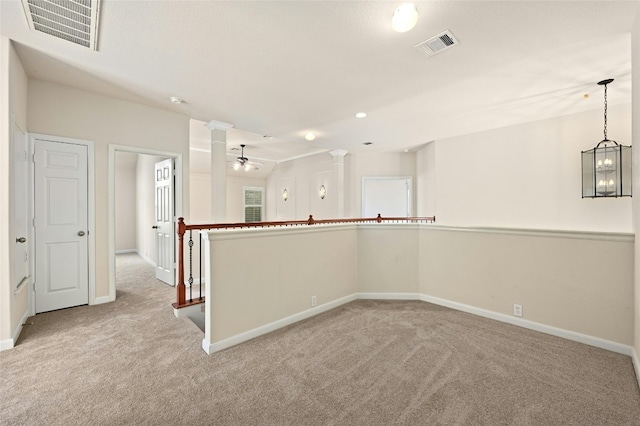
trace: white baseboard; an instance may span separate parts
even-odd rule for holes
[[[110,296],[102,296],[100,297],[96,297],[93,302],[92,305],[95,305],[107,303],[115,301],[115,299]]]
[[[0,351],[1,351],[13,348],[19,337],[23,327],[30,315],[28,309],[24,313],[17,326],[12,333],[12,338],[6,339],[0,341]]]
[[[422,294],[421,300],[465,312],[507,323],[569,340],[574,341],[607,350],[626,355],[631,356],[633,348],[630,346],[591,336],[535,322],[515,317],[452,301]]]
[[[239,334],[214,343],[209,342],[206,337],[202,342],[202,347],[208,355],[247,341],[260,336],[319,314],[337,307],[357,299],[356,294],[352,294],[333,301],[298,313],[273,322]]]
[[[640,361],[638,353],[635,349],[636,348],[632,347],[632,353],[631,355],[632,361],[635,371],[636,378],[638,382],[639,388],[640,386]]]
[[[148,263],[154,267],[156,267],[156,263],[153,260],[146,256],[142,253],[140,251],[136,250],[135,252],[144,260]]]
[[[373,300],[421,300],[421,293],[356,293],[356,299]]]
[[[114,253],[119,254],[138,253],[138,250],[136,249],[123,249],[119,250],[115,250],[117,251]]]
[[[301,312],[214,343],[209,342],[205,337],[202,342],[202,347],[208,355],[268,333],[278,329],[337,307],[357,299],[382,300],[419,300],[431,303],[521,327],[618,353],[632,357],[636,375],[640,385],[640,361],[637,353],[633,347],[615,342],[571,331],[495,312],[469,305],[419,293],[355,293],[336,300]]]

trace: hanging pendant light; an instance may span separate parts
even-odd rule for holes
[[[611,83],[614,79],[606,79],[596,84],[604,86],[604,139],[597,144],[592,150],[582,151],[582,198],[623,197],[632,195],[632,174],[632,147],[622,145],[613,140],[609,140],[607,136],[607,85]]]

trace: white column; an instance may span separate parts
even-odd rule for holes
[[[229,123],[212,120],[205,125],[211,130],[211,215],[212,223],[222,223],[226,222],[226,177],[227,173],[226,166],[226,132],[234,126]]]
[[[330,151],[330,153],[333,157],[333,179],[335,187],[334,189],[336,196],[336,218],[344,218],[345,187],[344,166],[344,158],[348,151],[340,149]]]

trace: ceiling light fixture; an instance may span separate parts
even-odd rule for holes
[[[183,103],[185,101],[181,98],[176,96],[172,96],[169,98],[172,103],[179,104]]]
[[[607,84],[611,83],[614,79],[607,79],[596,83],[604,86],[604,139],[597,144],[592,150],[582,151],[582,198],[622,197],[627,196],[632,196],[632,184],[631,180],[632,166],[632,147],[619,144],[613,140],[609,140],[607,136]]]
[[[246,145],[245,144],[241,144],[241,156],[237,158],[234,164],[233,165],[234,170],[238,171],[241,168],[245,168],[243,169],[247,172],[251,170],[251,166],[248,158],[244,156],[244,149]]]
[[[355,117],[358,118],[363,118],[367,117],[367,114],[364,112],[359,112],[355,114]]]
[[[308,141],[313,141],[316,137],[314,133],[310,132],[309,132],[305,135],[305,139]]]
[[[405,3],[400,6],[395,10],[391,21],[392,27],[396,32],[406,32],[410,30],[417,24],[419,14],[415,5],[411,3]]]

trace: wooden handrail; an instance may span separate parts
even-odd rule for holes
[[[186,287],[184,279],[184,236],[187,230],[199,230],[251,228],[277,227],[300,226],[322,224],[357,223],[374,223],[393,222],[416,223],[431,223],[435,222],[435,216],[423,217],[396,217],[384,218],[379,214],[374,218],[359,218],[327,219],[315,220],[311,214],[307,220],[283,221],[259,222],[227,223],[213,224],[200,224],[188,225],[184,223],[184,218],[180,217],[178,220],[178,283],[176,287],[177,295],[176,301],[173,305],[174,308],[180,308],[204,302],[204,298],[201,293],[197,301],[193,300],[187,300],[186,295]]]

